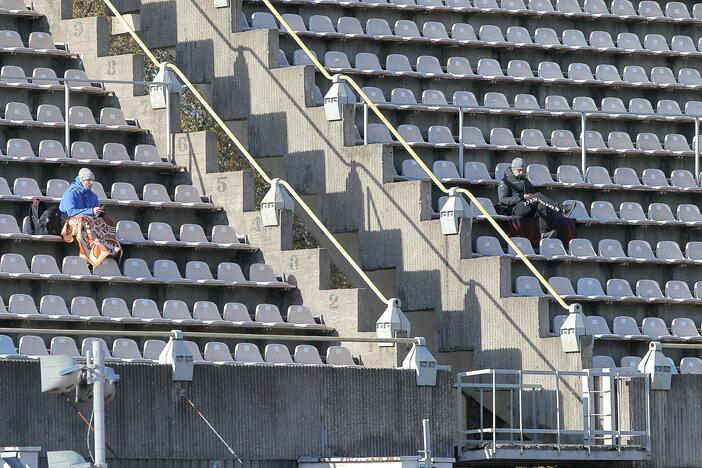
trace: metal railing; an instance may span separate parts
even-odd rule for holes
[[[577,371],[504,370],[487,369],[457,374],[456,393],[457,416],[456,425],[456,444],[459,454],[467,447],[481,447],[487,444],[493,456],[500,445],[518,445],[521,452],[530,445],[553,444],[559,452],[566,445],[578,445],[589,451],[595,446],[606,446],[616,448],[619,452],[625,447],[624,440],[640,439],[641,443],[637,447],[650,451],[651,444],[650,399],[650,381],[648,375],[625,369],[589,369]],[[566,422],[562,388],[564,378],[580,378],[582,388],[579,402],[582,406],[581,426]],[[628,408],[623,406],[623,382],[643,378],[644,402],[639,402],[644,415],[636,414],[634,406],[637,402],[628,401]],[[477,428],[469,429],[469,423],[465,417],[464,397],[471,396],[480,406],[480,415]],[[509,412],[509,421],[504,421],[505,427],[500,427],[497,414],[499,410],[498,392],[509,392],[509,399],[503,410]],[[544,421],[544,413],[555,412],[555,427],[549,427]],[[638,429],[633,428],[635,421],[642,421],[646,428]],[[623,415],[629,416],[628,428],[623,430]],[[492,413],[487,426],[484,416],[485,411]],[[552,392],[553,396],[545,394],[544,390]],[[528,393],[530,403],[526,403]],[[538,440],[541,436],[548,440]],[[518,420],[515,425],[515,412]],[[531,377],[534,382],[527,383]],[[487,403],[485,393],[489,394]]]
[[[580,134],[581,170],[584,178],[588,167],[586,135],[588,118],[598,120],[623,114],[603,111],[553,111],[546,109],[530,110],[511,109],[515,114],[524,116],[541,115],[561,118],[565,116],[573,118],[577,117],[580,121]],[[504,115],[504,108],[497,111],[486,107],[441,105],[425,105],[417,104],[406,107],[419,109],[423,107],[451,112],[457,112],[458,120],[458,159],[458,172],[461,177],[465,177],[464,168],[464,152],[465,148],[464,135],[464,115],[474,113]],[[694,149],[695,180],[700,184],[700,147],[699,140],[700,120],[701,116],[689,115],[664,116],[660,114],[642,113],[629,113],[625,116],[638,117],[655,117],[666,122],[679,123],[693,123],[695,132]],[[368,145],[369,106],[367,102],[356,104],[363,107],[363,144]],[[496,180],[499,175],[495,174]]]
[[[360,86],[352,77],[342,74],[336,75],[339,79],[347,82],[361,97],[365,103],[388,129],[396,139],[413,158],[439,190],[446,194],[450,194],[449,190],[425,163],[382,112],[365,93]],[[569,306],[558,292],[550,285],[546,279],[499,225],[486,209],[471,192],[463,188],[457,188],[455,192],[464,194],[485,217],[502,238],[509,245],[561,307],[569,311]],[[316,67],[329,81],[333,82],[334,78],[326,69],[279,12],[273,5],[270,0],[262,0],[271,12],[297,43]]]
[[[181,335],[187,338],[202,338],[223,339],[281,341],[307,342],[380,343],[409,344],[418,344],[418,338],[389,338],[365,337],[326,336],[312,335],[293,335],[237,333],[178,331]],[[0,334],[21,334],[69,336],[105,336],[128,337],[172,337],[175,330],[165,331],[143,330],[137,330],[63,329],[26,328],[0,328]]]
[[[368,287],[378,298],[382,302],[388,305],[390,301],[367,275],[306,203],[303,199],[287,181],[278,178],[278,183],[286,189],[295,201],[305,212],[325,236],[345,259]],[[188,78],[174,63],[163,62],[168,68],[174,72],[190,91],[244,156],[248,162],[263,179],[270,185],[273,180],[264,170],[241,142],[230,129]],[[102,0],[133,38],[152,63],[157,66],[162,65],[110,0]]]

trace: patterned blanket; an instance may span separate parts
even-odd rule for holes
[[[61,234],[65,242],[71,243],[75,240],[79,244],[80,257],[84,259],[94,268],[100,265],[104,259],[111,255],[119,259],[123,253],[116,232],[114,224],[111,219],[105,219],[81,215],[77,215],[67,220],[64,225]]]

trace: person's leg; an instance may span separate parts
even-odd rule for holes
[[[524,202],[520,200],[512,209],[512,213],[516,216],[533,217],[536,212],[536,204],[528,205]]]
[[[552,230],[553,228],[549,222],[549,217],[555,212],[543,204],[535,204],[537,216],[539,224],[539,229],[542,234]]]

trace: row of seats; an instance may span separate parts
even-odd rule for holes
[[[17,160],[25,161],[42,160],[56,161],[95,165],[103,164],[110,165],[127,165],[170,166],[171,164],[163,160],[155,146],[146,144],[139,144],[135,148],[132,160],[125,146],[120,143],[107,143],[103,145],[101,156],[98,154],[93,144],[86,141],[75,141],[71,143],[70,155],[66,154],[65,146],[57,140],[42,140],[36,151],[28,140],[20,138],[11,138],[7,142],[5,155],[0,150],[0,159]]]
[[[625,340],[653,340],[676,341],[689,341],[702,340],[702,336],[693,320],[688,318],[674,318],[670,330],[663,319],[656,317],[645,317],[640,328],[634,318],[629,316],[618,316],[614,317],[612,331],[605,318],[600,316],[587,316],[584,321],[588,330],[596,339]],[[559,315],[553,318],[553,332],[559,334],[560,329],[567,317],[566,315]]]
[[[561,239],[544,239],[540,240],[538,255],[528,239],[521,237],[513,237],[512,240],[523,253],[533,259],[565,260],[570,261],[576,260],[620,262],[664,263],[681,264],[702,262],[702,242],[696,241],[687,242],[684,255],[678,243],[674,241],[658,241],[655,252],[646,240],[632,240],[628,242],[626,254],[619,240],[613,239],[601,239],[598,243],[598,248],[596,252],[590,239],[580,238],[570,239],[567,253]],[[506,255],[502,245],[496,237],[490,236],[479,236],[476,240],[476,254],[483,256],[502,256]],[[507,255],[516,255],[512,247],[508,246]]]
[[[477,127],[463,127],[463,146],[470,148],[479,148],[509,151],[534,151],[581,152],[581,146],[579,141],[570,130],[554,130],[548,142],[540,129],[532,128],[522,130],[519,140],[514,137],[511,128],[495,127],[490,130],[489,143],[485,139],[482,130]],[[589,152],[651,154],[661,153],[690,154],[694,154],[686,137],[681,134],[666,134],[663,145],[656,134],[646,132],[637,134],[635,145],[628,133],[620,131],[609,132],[606,144],[602,135],[597,131],[587,130],[585,134],[585,147]],[[427,145],[433,147],[455,147],[460,143],[460,136],[454,136],[449,126],[435,125],[428,128],[426,140],[418,126],[411,124],[402,124],[397,127],[398,132],[410,144]],[[380,143],[399,144],[393,138],[385,124],[370,123],[368,127],[367,143]]]
[[[570,279],[565,277],[550,277],[547,282],[563,297],[581,300],[628,301],[636,302],[701,304],[702,299],[702,281],[696,282],[694,286],[694,298],[687,283],[679,280],[671,280],[666,282],[664,295],[659,284],[654,280],[644,279],[636,281],[636,295],[633,291],[629,282],[623,279],[612,278],[607,281],[605,292],[600,281],[595,278],[580,278],[577,282],[577,293],[573,286]],[[516,278],[515,293],[521,296],[546,296],[541,287],[540,283],[536,277],[528,276],[520,276]]]
[[[101,184],[95,181],[91,190],[98,196],[101,203],[108,205],[145,206],[162,206],[188,208],[213,208],[212,204],[208,202],[203,202],[200,194],[196,187],[191,185],[178,185],[175,190],[173,201],[163,185],[153,183],[144,185],[142,199],[140,199],[133,185],[128,182],[116,182],[112,184],[110,197],[108,198]],[[69,182],[61,179],[50,179],[47,183],[45,197],[42,193],[36,180],[29,178],[15,178],[12,193],[6,180],[0,176],[0,200],[7,199],[32,200],[36,198],[41,199],[47,198],[52,201],[60,200],[63,194],[70,186]]]
[[[661,169],[650,168],[643,170],[641,180],[633,168],[621,167],[615,169],[613,180],[606,168],[601,166],[591,166],[587,168],[584,179],[579,167],[571,165],[562,165],[557,168],[555,181],[547,166],[540,164],[527,165],[526,176],[533,185],[541,187],[559,187],[601,189],[652,190],[670,192],[696,192],[702,189],[692,172],[681,169],[673,170],[669,179]],[[503,179],[506,169],[510,167],[510,163],[500,163],[496,166],[494,179],[490,174],[485,164],[481,162],[467,162],[464,166],[464,177],[460,176],[455,164],[451,161],[439,160],[433,163],[432,172],[445,183],[466,183],[496,185]],[[401,173],[404,178],[411,180],[422,180],[430,178],[414,159],[402,161]]]
[[[287,314],[287,321],[283,319],[277,306],[270,304],[257,304],[253,320],[245,304],[232,302],[225,304],[222,315],[216,303],[208,301],[197,301],[193,307],[192,314],[185,302],[178,300],[168,300],[164,302],[161,312],[156,302],[150,299],[137,299],[132,302],[131,313],[124,299],[113,297],[102,300],[100,311],[93,298],[80,296],[72,298],[69,310],[62,296],[48,295],[42,297],[38,309],[32,296],[24,294],[14,294],[9,297],[7,308],[0,296],[0,315],[4,318],[11,316],[24,319],[79,320],[95,322],[147,323],[202,325],[231,325],[255,327],[277,327],[284,326],[308,328],[326,328],[316,322],[309,308],[301,305],[289,306]]]
[[[471,91],[455,91],[450,104],[442,91],[429,89],[422,92],[420,105],[411,89],[403,88],[395,88],[391,91],[390,102],[387,101],[381,89],[376,87],[363,87],[362,89],[372,102],[386,108],[409,108],[414,111],[419,110],[433,111],[446,106],[453,110],[457,107],[463,108],[465,112],[487,112],[515,114],[527,114],[540,113],[562,117],[566,115],[578,116],[582,112],[590,114],[597,113],[598,118],[618,118],[623,117],[640,120],[653,119],[673,120],[684,115],[693,116],[702,116],[702,101],[686,101],[683,112],[676,100],[662,99],[657,102],[655,110],[650,100],[643,98],[634,98],[630,100],[627,107],[622,99],[617,97],[604,97],[599,107],[593,98],[588,96],[579,96],[572,99],[572,107],[564,96],[556,95],[547,96],[542,107],[536,97],[530,94],[517,94],[511,107],[505,94],[498,92],[488,92],[483,97],[482,107]]]
[[[58,79],[56,72],[50,68],[40,67],[34,68],[30,80],[24,69],[18,66],[10,65],[4,65],[0,70],[0,84],[13,87],[45,89],[54,90],[64,90],[64,85]],[[68,81],[71,92],[87,92],[100,93],[105,92],[101,86],[97,86],[90,82],[86,72],[79,69],[69,69],[64,72],[63,78]]]
[[[256,344],[248,343],[237,343],[233,356],[226,342],[208,342],[205,346],[203,355],[195,342],[183,340],[192,355],[194,364],[284,364],[321,365],[346,366],[356,366],[348,348],[341,346],[332,346],[327,349],[326,360],[322,361],[316,348],[309,345],[297,345],[292,357],[286,345],[278,344],[266,345],[263,358]],[[103,351],[108,361],[143,362],[157,362],[166,345],[164,341],[152,339],[144,341],[143,355],[136,342],[132,339],[120,338],[114,340],[111,353],[105,341],[101,338],[85,338],[82,342],[80,352],[73,338],[62,336],[53,337],[48,350],[42,338],[30,334],[20,337],[18,350],[8,335],[0,335],[0,358],[35,358],[48,355],[66,355],[76,358],[87,356],[88,351],[92,351],[92,342],[96,340],[103,344]]]
[[[57,48],[50,33],[42,32],[32,32],[29,36],[28,46],[25,46],[18,32],[11,30],[0,30],[0,51],[15,53],[42,53],[55,55],[56,54],[62,54],[71,55],[68,51]]]
[[[0,256],[0,277],[36,280],[78,280],[178,284],[194,284],[214,286],[240,286],[290,288],[288,283],[277,278],[271,266],[266,264],[252,264],[249,269],[249,281],[245,278],[239,264],[231,262],[220,262],[217,267],[217,278],[215,279],[207,263],[200,261],[187,261],[184,278],[181,274],[176,263],[172,260],[160,259],[154,262],[152,272],[145,260],[136,258],[125,259],[122,272],[114,259],[107,258],[91,272],[85,260],[77,256],[68,256],[63,259],[61,271],[55,259],[52,255],[33,255],[30,268],[22,255],[7,253]]]
[[[524,47],[548,49],[604,51],[630,54],[631,52],[666,56],[699,54],[702,49],[702,40],[697,45],[691,36],[677,35],[670,40],[659,34],[647,34],[642,42],[637,34],[626,32],[618,33],[615,42],[608,31],[592,31],[587,39],[581,30],[567,29],[562,32],[561,37],[552,28],[538,28],[532,33],[522,26],[510,26],[504,34],[498,25],[482,25],[476,34],[472,25],[464,23],[454,23],[450,29],[450,35],[443,23],[434,21],[425,22],[421,25],[411,20],[397,20],[392,28],[384,18],[371,18],[367,20],[365,30],[358,19],[354,17],[341,17],[337,22],[336,28],[329,16],[319,15],[309,16],[309,30],[302,17],[296,14],[284,14],[283,17],[296,33],[310,33],[322,37],[368,37],[376,40],[391,39],[423,43],[459,44],[473,43],[477,45],[494,46]],[[253,29],[278,29],[285,31],[283,26],[277,24],[273,15],[267,12],[256,12],[251,16]]]
[[[375,53],[363,52],[356,54],[353,67],[344,51],[327,51],[324,57],[324,67],[333,72],[360,73],[383,76],[395,76],[399,77],[412,76],[420,78],[449,78],[493,80],[497,79],[516,82],[579,84],[588,84],[604,86],[635,87],[670,89],[699,89],[702,85],[702,77],[697,69],[683,68],[679,69],[677,80],[672,69],[662,66],[653,67],[649,73],[642,66],[636,65],[625,66],[621,75],[616,66],[609,64],[597,65],[594,75],[588,63],[569,63],[567,78],[563,73],[558,63],[549,61],[540,62],[535,74],[528,62],[523,60],[510,60],[505,71],[498,60],[489,58],[479,58],[475,71],[466,57],[449,57],[445,69],[435,56],[423,55],[418,57],[414,69],[406,55],[399,54],[387,55],[385,69],[381,66],[379,58]],[[282,66],[289,63],[286,58]]]
[[[679,373],[672,358],[667,358],[671,367],[672,374],[702,374],[702,359],[695,357],[685,357],[681,359]],[[599,356],[593,356],[593,368],[617,368],[616,364],[613,358],[610,356],[597,355]],[[635,356],[626,356],[621,359],[621,367],[637,368],[643,358]]]
[[[697,226],[702,225],[702,213],[697,205],[689,204],[682,204],[677,207],[677,220],[668,204],[663,203],[651,203],[648,208],[648,216],[644,211],[642,205],[636,202],[625,202],[621,203],[618,215],[613,205],[607,201],[596,201],[592,203],[589,215],[583,203],[579,200],[567,200],[566,203],[575,203],[575,208],[569,216],[580,222],[590,224],[630,225],[635,226],[641,225],[678,226]],[[505,217],[497,214],[491,200],[483,197],[477,197],[478,201],[493,217],[501,219]],[[482,219],[483,215],[475,205],[471,202],[469,209],[476,218]],[[446,196],[439,200],[439,207],[443,206],[442,202],[445,202]]]
[[[133,131],[143,131],[136,125],[132,125],[127,122],[121,109],[109,107],[101,108],[98,124],[92,112],[87,106],[71,106],[69,110],[68,119],[70,127],[81,129]],[[27,104],[20,102],[10,102],[6,104],[4,117],[0,121],[1,125],[37,125],[47,127],[63,127],[65,123],[61,110],[57,106],[43,103],[38,107],[35,120]]]
[[[166,223],[156,222],[149,223],[146,239],[137,222],[124,220],[118,222],[116,226],[117,236],[122,244],[155,245],[161,245],[177,247],[220,248],[251,248],[249,244],[245,242],[245,237],[240,238],[233,227],[225,225],[215,225],[211,232],[211,241],[207,237],[201,225],[188,223],[181,225],[177,241],[170,225]],[[30,238],[46,239],[45,238],[59,239],[59,236],[32,235],[21,231],[15,216],[0,214],[0,238],[9,238],[13,239]]]
[[[702,4],[694,4],[691,14],[686,4],[675,1],[666,3],[663,10],[658,2],[647,0],[641,1],[636,9],[630,0],[612,0],[609,8],[604,0],[585,0],[582,8],[577,0],[557,0],[555,9],[551,0],[529,0],[527,4],[522,0],[498,0],[480,0],[315,0],[315,3],[322,3],[343,4],[347,6],[368,7],[394,7],[400,9],[417,7],[421,9],[438,10],[476,10],[484,12],[490,12],[512,14],[552,14],[570,16],[578,16],[611,17],[623,19],[632,19],[652,21],[671,21],[676,22],[696,20],[702,20]],[[297,2],[301,0],[287,0]]]

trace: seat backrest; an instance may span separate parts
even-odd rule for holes
[[[601,107],[602,111],[610,113],[626,113],[628,112],[621,98],[615,97],[604,97],[601,102]]]
[[[575,295],[576,293],[569,278],[556,276],[548,279],[549,284],[561,295]],[[550,238],[545,240],[551,240]]]
[[[161,314],[155,301],[148,299],[134,299],[132,306],[132,316],[136,318],[147,319],[162,319]]]
[[[202,203],[202,199],[200,194],[198,190],[195,186],[191,185],[182,184],[175,187],[174,201],[180,203]]]
[[[292,364],[293,362],[292,358],[288,349],[286,346],[279,344],[268,344],[265,348],[265,361],[269,363],[284,364]]]
[[[521,110],[539,110],[540,108],[539,102],[537,101],[536,97],[530,94],[516,94],[514,101],[514,108]]]
[[[39,315],[36,305],[32,296],[25,294],[12,294],[8,301],[8,305],[7,309],[10,314],[14,314]]]
[[[112,350],[112,356],[117,359],[142,359],[142,356],[137,344],[134,340],[126,338],[118,338],[114,340]]]
[[[528,255],[535,255],[533,247],[529,239],[522,237],[512,237],[511,239],[518,249],[522,251],[523,254]],[[510,244],[508,246],[508,253],[511,255],[516,255],[515,251]]]
[[[528,179],[533,185],[538,186],[553,183],[553,179],[548,168],[544,165],[540,164],[529,164],[526,171],[526,175]]]
[[[652,249],[650,245],[647,241],[643,240],[630,240],[627,247],[628,256],[633,258],[644,259],[655,259]]]
[[[613,332],[618,335],[623,336],[637,336],[642,334],[634,318],[629,316],[616,316],[613,322]]]
[[[85,357],[87,356],[88,352],[92,353],[94,341],[99,343],[104,355],[103,358],[110,358],[112,357],[108,347],[104,339],[97,337],[91,337],[83,339],[81,347],[81,355]]]
[[[444,106],[448,105],[446,98],[442,91],[436,90],[425,90],[422,94],[422,103],[426,105],[439,106]]]
[[[667,282],[665,287],[666,297],[677,300],[682,300],[693,299],[692,294],[688,285],[686,282],[678,280],[672,280]]]
[[[50,255],[34,255],[32,259],[31,266],[31,272],[37,274],[43,274],[56,275],[61,274],[57,264],[54,256]],[[0,224],[2,220],[0,217]]]
[[[515,290],[517,294],[525,296],[543,296],[544,294],[541,285],[535,277],[529,276],[520,276],[516,278],[516,285]]]
[[[679,337],[696,337],[701,336],[695,325],[694,321],[689,318],[675,318],[672,322],[672,334]]]
[[[312,365],[323,365],[318,350],[314,346],[308,345],[299,345],[295,347],[294,356],[294,362],[299,364]]]
[[[163,281],[181,280],[182,278],[177,266],[174,261],[170,260],[163,259],[159,259],[154,262],[154,270],[153,275],[154,277]]]
[[[130,161],[130,158],[124,145],[120,143],[106,143],[103,146],[102,156],[103,154],[103,160],[108,161]]]
[[[702,374],[702,359],[695,357],[683,357],[680,362],[680,374]]]
[[[487,256],[500,256],[504,255],[504,251],[497,238],[492,236],[479,236],[476,240],[476,253]]]
[[[547,257],[559,256],[560,255],[567,255],[563,244],[560,239],[552,238],[554,239],[541,239],[539,246],[539,253]]]
[[[473,28],[472,25],[464,23],[453,23],[451,30],[451,37],[456,40],[461,41],[477,41],[477,37]]]
[[[64,146],[59,142],[55,140],[42,140],[39,145],[39,157],[47,159],[64,159],[67,157]]]
[[[643,184],[652,187],[668,187],[669,185],[667,178],[665,174],[662,170],[653,168],[648,168],[643,171],[642,176],[642,180]]]
[[[210,321],[217,321],[222,320],[217,304],[213,302],[209,301],[197,301],[193,307],[193,318],[197,320]]]
[[[686,244],[685,253],[685,258],[692,260],[702,260],[702,242],[698,241],[691,241]]]
[[[610,356],[597,355],[592,358],[593,363],[592,368],[596,369],[613,368],[617,367],[614,359]]]
[[[582,238],[578,238],[574,239],[571,239],[569,243],[569,251],[571,255],[582,257],[594,257],[598,255],[595,252],[594,248],[590,239]]]
[[[226,362],[232,362],[235,360],[232,356],[229,348],[227,344],[220,342],[209,342],[205,345],[204,354],[204,360],[212,362],[217,362],[221,363]]]
[[[436,57],[432,56],[423,55],[418,57],[416,66],[416,70],[418,73],[431,74],[443,74],[444,72],[441,65]]]
[[[232,302],[229,302],[225,304],[223,312],[223,319],[227,321],[236,322],[251,322],[252,320],[247,308],[244,304]]]
[[[662,298],[663,294],[658,283],[653,280],[638,280],[636,286],[637,296],[644,298]]]
[[[477,74],[488,77],[500,77],[504,76],[500,63],[494,59],[489,59],[483,58],[478,61],[477,68]]]
[[[604,317],[596,316],[586,316],[586,327],[591,334],[596,335],[607,335],[612,334],[608,324]]]
[[[343,346],[331,346],[327,349],[326,360],[326,364],[330,365],[347,366],[354,366],[356,365],[350,352],[349,349]]]
[[[284,323],[284,322],[280,313],[278,307],[272,304],[258,304],[255,311],[255,319],[257,322],[272,323]]]
[[[17,274],[26,274],[30,273],[29,267],[28,267],[24,257],[19,254],[11,254],[3,254],[0,258],[0,272],[4,273]]]
[[[675,219],[671,209],[667,204],[663,203],[653,203],[649,205],[648,212],[648,216],[650,220],[657,221],[674,221]]]
[[[43,339],[37,336],[29,335],[25,335],[20,338],[19,342],[18,353],[22,355],[29,356],[45,356],[49,354]],[[4,354],[1,350],[0,354]]]
[[[94,299],[90,297],[82,297],[74,297],[71,302],[71,315],[86,317],[99,317],[100,315],[96,303]]]
[[[656,338],[671,336],[665,323],[662,318],[656,317],[645,317],[642,323],[641,330],[644,335],[650,336]]]
[[[578,167],[571,165],[560,165],[557,170],[557,180],[562,183],[575,184],[579,184],[584,183],[582,176]]]
[[[170,225],[166,223],[158,222],[153,222],[149,224],[147,237],[150,241],[171,242],[175,242],[175,237],[172,230]]]
[[[621,82],[622,80],[618,70],[615,66],[608,64],[601,64],[596,67],[595,72],[595,76],[597,80],[605,82]]]
[[[586,175],[585,179],[587,183],[591,184],[600,185],[609,185],[614,184],[610,176],[609,171],[605,167],[599,166],[589,166],[586,170]]]
[[[595,278],[580,278],[577,282],[577,294],[585,296],[604,296],[605,294],[600,281]]]
[[[483,102],[485,106],[494,109],[509,109],[509,104],[504,94],[499,92],[489,92],[484,95]]]
[[[615,297],[633,297],[634,295],[630,284],[626,280],[614,278],[607,281],[607,295]]]
[[[546,46],[561,45],[557,33],[553,29],[549,28],[537,28],[534,33],[534,42]],[[541,76],[541,73],[538,74]]]
[[[572,80],[579,81],[585,81],[594,80],[594,77],[590,68],[587,64],[583,63],[571,63],[568,67],[568,78]]]
[[[516,78],[533,78],[534,76],[533,72],[528,62],[524,60],[511,60],[508,62],[507,75]]]
[[[612,239],[601,239],[598,244],[598,250],[599,256],[606,258],[624,257],[628,256],[624,252],[621,244],[618,240]]]
[[[611,36],[608,31],[592,31],[590,34],[589,40],[591,47],[604,48],[615,48],[615,46]]]
[[[675,77],[671,69],[666,67],[653,67],[651,70],[651,82],[661,85],[671,85],[677,84]]]
[[[618,220],[619,218],[615,211],[613,206],[610,202],[606,201],[594,201],[591,206],[591,217],[601,222],[614,221]]]
[[[67,355],[71,357],[79,357],[80,353],[77,347],[76,343],[73,338],[64,336],[56,336],[51,339],[50,348],[50,355]]]
[[[578,96],[573,99],[573,107],[572,105],[573,110],[584,112],[595,112],[599,111],[594,99],[588,96]]]
[[[628,186],[641,186],[642,184],[633,168],[628,168],[624,167],[620,167],[615,169],[614,176],[614,183],[619,185]]]
[[[200,261],[190,261],[186,263],[186,272],[185,277],[190,280],[196,281],[203,280],[210,280],[214,279],[207,263]]]
[[[264,361],[257,346],[251,343],[240,343],[236,345],[235,350],[234,357],[236,362],[249,363],[260,363],[264,362]]]
[[[519,44],[533,44],[533,41],[529,32],[526,28],[519,26],[510,26],[507,30],[506,34],[506,38],[508,42]]]
[[[445,126],[438,125],[434,125],[428,128],[428,132],[427,139],[429,143],[442,144],[455,144],[455,140],[449,128]]]

